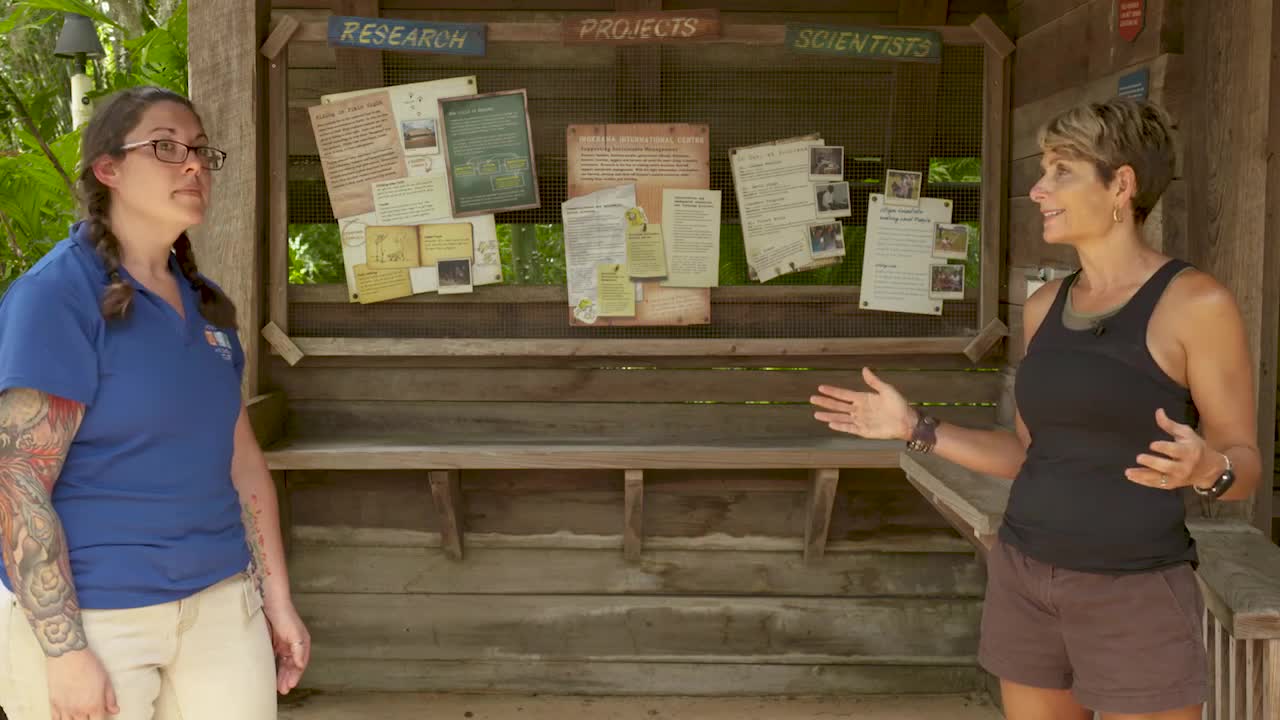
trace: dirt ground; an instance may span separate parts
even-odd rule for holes
[[[373,720],[418,720],[426,716],[435,720],[567,720],[574,717],[589,720],[998,720],[1002,717],[986,698],[965,695],[885,697],[865,696],[846,698],[698,698],[507,696],[373,693],[367,694],[313,695],[291,705],[281,705],[280,720],[345,720],[359,718]]]

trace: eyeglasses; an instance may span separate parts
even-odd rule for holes
[[[221,169],[227,156],[226,152],[207,146],[191,146],[172,140],[146,140],[125,145],[120,148],[122,152],[149,145],[153,147],[154,153],[157,159],[163,162],[175,164],[184,163],[191,152],[195,152],[204,168],[214,171]]]

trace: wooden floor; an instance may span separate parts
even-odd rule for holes
[[[590,718],[594,720],[812,720],[819,718],[841,718],[847,720],[999,720],[1002,716],[985,697],[964,695],[863,696],[847,698],[731,698],[581,697],[366,693],[287,698],[281,705],[279,720],[418,720],[425,717],[467,720],[562,720],[566,718]]]

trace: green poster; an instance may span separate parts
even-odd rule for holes
[[[462,217],[541,207],[527,109],[527,99],[524,89],[440,100],[440,117],[443,125],[444,153],[448,174],[453,216]]]

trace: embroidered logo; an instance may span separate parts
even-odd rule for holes
[[[230,340],[226,334],[210,325],[206,325],[204,331],[205,338],[210,346],[214,348],[223,359],[229,362],[232,360],[232,346]]]

